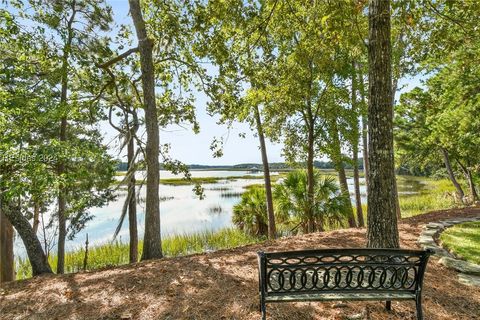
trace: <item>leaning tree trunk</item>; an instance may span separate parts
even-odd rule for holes
[[[136,181],[134,167],[131,173],[131,177],[128,183],[128,193],[129,203],[128,207],[129,223],[129,259],[130,263],[138,262],[138,239],[137,222],[136,199]],[[127,150],[128,171],[132,170],[134,163],[135,153],[134,140],[132,136],[132,132],[130,129],[129,134],[129,140]]]
[[[42,274],[53,273],[49,265],[41,244],[36,235],[33,231],[32,227],[27,218],[23,215],[19,206],[7,205],[5,203],[1,203],[2,211],[10,222],[15,228],[23,241],[32,269],[32,275],[34,276]]]
[[[14,254],[13,249],[14,233],[13,226],[7,218],[2,211],[1,204],[0,205],[0,284],[4,282],[12,281],[15,279],[14,262]]]
[[[256,106],[254,112],[255,110],[255,117],[256,123],[260,146],[261,151],[263,168],[264,174],[265,188],[267,205],[268,223],[268,235],[269,239],[274,239],[276,235],[276,229],[273,202],[272,190],[271,183],[270,172],[267,154],[264,134],[263,127],[258,106]]]
[[[158,117],[155,96],[155,83],[153,59],[153,40],[148,38],[147,32],[141,9],[139,0],[129,0],[130,11],[138,40],[138,45],[140,56],[140,60],[145,113],[145,121],[147,136],[146,151],[147,175],[145,221],[145,229],[142,260],[162,258],[161,232],[160,225],[159,194],[159,136]]]
[[[445,166],[449,177],[456,190],[461,202],[464,203],[465,194],[461,186],[456,179],[455,175],[451,166],[450,159],[449,161],[448,151],[444,148],[440,148],[440,150],[442,154]]]
[[[368,148],[369,154],[368,195],[368,225],[367,229],[368,247],[379,248],[399,248],[399,238],[396,211],[395,194],[395,181],[393,143],[393,120],[392,91],[391,46],[390,39],[391,35],[390,22],[390,0],[369,0],[369,44],[368,49],[369,71],[369,104],[368,108],[369,134],[369,141]]]

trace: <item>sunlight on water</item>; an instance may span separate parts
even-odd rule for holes
[[[161,226],[162,236],[197,232],[207,230],[213,231],[232,226],[231,218],[233,206],[239,202],[241,193],[245,191],[246,186],[254,184],[263,184],[263,172],[251,173],[247,171],[191,171],[193,177],[238,177],[247,175],[258,176],[258,179],[231,179],[220,180],[216,183],[203,184],[205,192],[205,200],[200,200],[192,190],[194,185],[160,185],[160,196]],[[112,240],[112,236],[117,226],[126,196],[126,190],[122,189],[118,191],[118,198],[102,208],[94,208],[89,211],[94,217],[78,235],[66,244],[67,250],[75,249],[84,245],[87,233],[88,233],[90,245],[104,243]],[[139,239],[143,238],[145,199],[145,187],[142,187],[137,211]],[[127,216],[117,239],[128,242],[128,218]],[[16,254],[23,255],[25,251],[21,239],[16,238],[15,248]],[[366,203],[366,190],[363,177],[360,181],[361,202]],[[349,178],[348,183],[353,205],[355,205],[353,179]],[[180,177],[161,170],[161,178],[166,179]],[[409,189],[402,186],[400,193],[409,193]],[[116,176],[120,180],[124,177]],[[140,177],[141,173],[136,176]]]

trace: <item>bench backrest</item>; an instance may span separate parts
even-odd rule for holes
[[[259,278],[260,290],[264,296],[276,296],[296,294],[353,292],[357,293],[366,292],[394,292],[401,291],[414,293],[420,290],[430,251],[425,251],[394,249],[327,249],[325,250],[315,250],[267,253],[259,252]]]

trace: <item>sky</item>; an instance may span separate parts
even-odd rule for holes
[[[217,124],[218,117],[212,117],[206,113],[207,97],[201,93],[196,93],[196,114],[200,127],[200,134],[195,134],[187,128],[173,127],[159,131],[161,144],[166,143],[171,143],[170,156],[187,164],[222,165],[230,165],[242,163],[261,163],[261,157],[258,144],[258,139],[248,124],[235,122],[231,128]],[[131,24],[131,19],[128,14],[128,0],[107,0],[113,9],[114,19],[117,24]],[[274,144],[267,139],[267,154],[270,162],[283,162],[282,144]],[[402,88],[396,95],[397,100],[400,93],[421,85],[421,76],[401,79],[399,83]],[[210,146],[215,137],[224,139],[223,157],[214,159]],[[105,135],[107,142],[112,140],[116,132],[106,123],[102,123],[101,128]],[[112,147],[111,153],[118,156]],[[241,132],[245,134],[245,138],[240,137]],[[118,155],[121,160],[124,155]],[[318,160],[327,160],[325,157]]]

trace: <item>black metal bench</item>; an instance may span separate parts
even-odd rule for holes
[[[386,309],[391,311],[391,300],[414,300],[416,304],[417,319],[423,319],[421,301],[422,284],[425,270],[431,251],[425,251],[394,249],[328,249],[326,250],[315,250],[267,253],[263,252],[258,252],[259,271],[260,310],[262,314],[262,319],[266,319],[266,303],[290,302],[295,301],[328,301],[369,300],[386,301]]]

